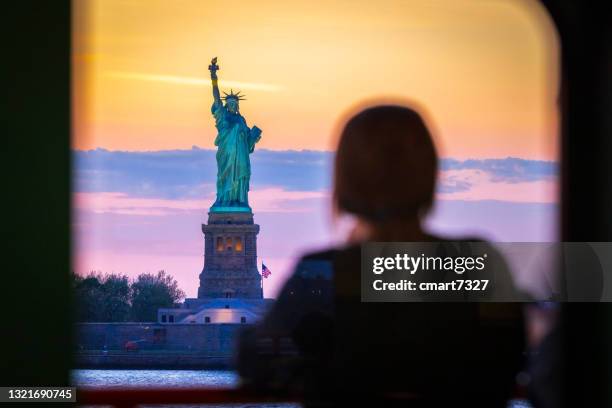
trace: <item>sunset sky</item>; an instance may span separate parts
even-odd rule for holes
[[[209,109],[211,102],[208,66],[212,57],[219,56],[221,89],[238,88],[248,95],[241,109],[250,124],[257,124],[264,132],[260,148],[332,150],[332,133],[339,116],[354,104],[369,98],[398,97],[417,101],[428,110],[436,127],[441,155],[457,157],[522,157],[552,159],[556,156],[555,130],[556,66],[557,49],[550,23],[530,1],[474,0],[434,1],[313,1],[91,0],[75,0],[74,64],[75,72],[75,132],[73,146],[78,149],[153,150],[213,146],[215,131]]]
[[[442,161],[437,205],[427,222],[435,231],[460,235],[467,233],[498,241],[544,241],[556,238],[557,194],[557,136],[558,48],[552,25],[542,10],[529,0],[377,1],[327,1],[75,0],[73,42],[73,109],[75,270],[82,274],[94,269],[131,275],[164,269],[177,278],[189,297],[197,293],[197,276],[202,266],[203,239],[200,227],[214,198],[215,169],[213,143],[216,132],[210,109],[212,99],[208,67],[211,57],[218,57],[221,90],[240,90],[248,96],[240,108],[249,125],[256,125],[264,131],[252,159],[253,176],[249,198],[260,226],[259,256],[274,273],[264,288],[266,296],[275,296],[298,256],[306,250],[339,241],[342,232],[330,221],[329,196],[335,132],[343,113],[366,100],[411,100],[423,108],[433,131]]]

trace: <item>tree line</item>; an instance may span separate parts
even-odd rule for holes
[[[112,273],[90,272],[87,276],[82,276],[72,273],[72,284],[76,314],[75,319],[79,322],[132,322],[157,321],[157,308],[165,308],[178,307],[178,303],[186,296],[179,287],[175,279],[162,270],[155,274],[148,273],[140,274],[136,279],[130,279],[125,275]]]

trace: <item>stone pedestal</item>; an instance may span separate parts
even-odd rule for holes
[[[200,283],[198,294],[198,299],[215,298],[235,298],[262,299],[263,295],[260,275],[257,268],[257,257],[256,238],[259,231],[259,225],[254,224],[252,212],[216,212],[209,212],[208,224],[203,224],[202,229],[204,236],[204,267],[200,275]]]

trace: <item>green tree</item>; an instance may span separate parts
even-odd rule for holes
[[[131,287],[132,296],[131,300],[132,308],[132,319],[135,321],[157,321],[157,308],[168,308],[176,306],[177,303],[185,297],[184,293],[178,286],[178,284],[172,276],[168,275],[163,270],[155,274],[151,274],[147,273],[139,275],[133,282]]]
[[[121,322],[129,320],[130,310],[131,287],[127,276],[116,274],[107,274],[101,283],[102,301],[100,306],[102,315],[100,321],[107,322]]]
[[[128,320],[130,311],[130,298],[131,290],[128,278],[124,275],[114,274],[104,274],[92,271],[87,276],[82,277],[73,273],[72,278],[73,290],[76,307],[76,320],[80,322],[119,322]]]
[[[100,310],[100,305],[102,301],[101,278],[101,274],[93,271],[84,277],[74,274],[72,279],[74,298],[76,309],[76,320],[80,322],[94,322],[99,321],[102,317]]]

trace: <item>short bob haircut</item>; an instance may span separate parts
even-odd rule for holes
[[[350,118],[341,131],[335,160],[333,202],[336,212],[352,214],[373,223],[393,221],[399,221],[424,215],[433,204],[436,182],[438,160],[431,134],[420,114],[408,107],[396,105],[381,105],[366,108]]]

